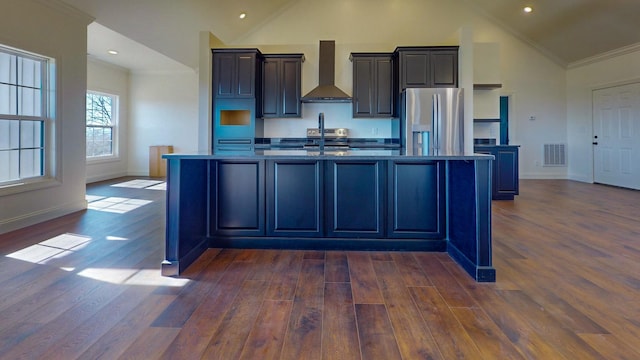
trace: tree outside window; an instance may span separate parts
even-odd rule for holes
[[[117,96],[109,94],[94,92],[88,92],[86,96],[86,154],[87,158],[93,158],[115,156],[116,152],[114,147],[115,137],[117,106]]]

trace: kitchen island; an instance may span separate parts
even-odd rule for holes
[[[163,154],[168,163],[167,212],[165,259],[162,264],[162,275],[177,276],[208,248],[309,249],[334,250],[445,251],[478,282],[495,282],[495,270],[492,266],[491,233],[491,169],[493,156],[486,155],[450,156],[422,156],[406,155],[400,150],[295,150],[221,151],[203,154]]]

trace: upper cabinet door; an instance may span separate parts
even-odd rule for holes
[[[374,83],[375,79],[374,74],[374,62],[372,57],[361,57],[352,55],[353,67],[353,117],[369,117],[374,113],[373,100],[375,89]]]
[[[214,54],[213,61],[213,65],[214,69],[213,74],[214,93],[216,97],[234,97],[235,93],[235,84],[236,64],[236,58],[235,54],[227,53],[222,53],[220,54]]]
[[[400,56],[401,80],[401,90],[413,87],[430,87],[430,78],[429,74],[430,66],[430,53],[427,51],[403,51]]]
[[[393,59],[391,55],[387,57],[375,58],[376,90],[376,97],[375,95],[376,104],[375,115],[378,117],[392,117],[394,112],[393,79]]]
[[[255,79],[256,75],[255,71],[256,67],[256,61],[255,54],[251,53],[245,54],[239,53],[236,58],[237,66],[237,71],[236,75],[237,83],[237,90],[236,95],[239,97],[256,97],[255,86]]]
[[[301,58],[282,59],[281,103],[282,105],[282,117],[301,117],[301,62],[302,62]]]
[[[280,106],[279,108],[281,94],[280,91],[280,67],[281,63],[279,59],[266,58],[263,64],[263,85],[262,97],[263,105],[263,117],[278,117],[280,113]]]
[[[431,52],[430,61],[431,87],[457,87],[458,83],[458,50],[441,50],[435,51],[435,50]]]

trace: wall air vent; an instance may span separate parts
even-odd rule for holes
[[[544,144],[544,161],[543,166],[548,167],[558,167],[567,166],[567,149],[566,144]]]

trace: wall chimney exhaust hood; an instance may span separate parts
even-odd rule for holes
[[[301,98],[302,103],[322,102],[327,103],[344,103],[351,102],[353,98],[334,85],[335,72],[335,41],[331,40],[321,40],[319,48],[319,85]]]

